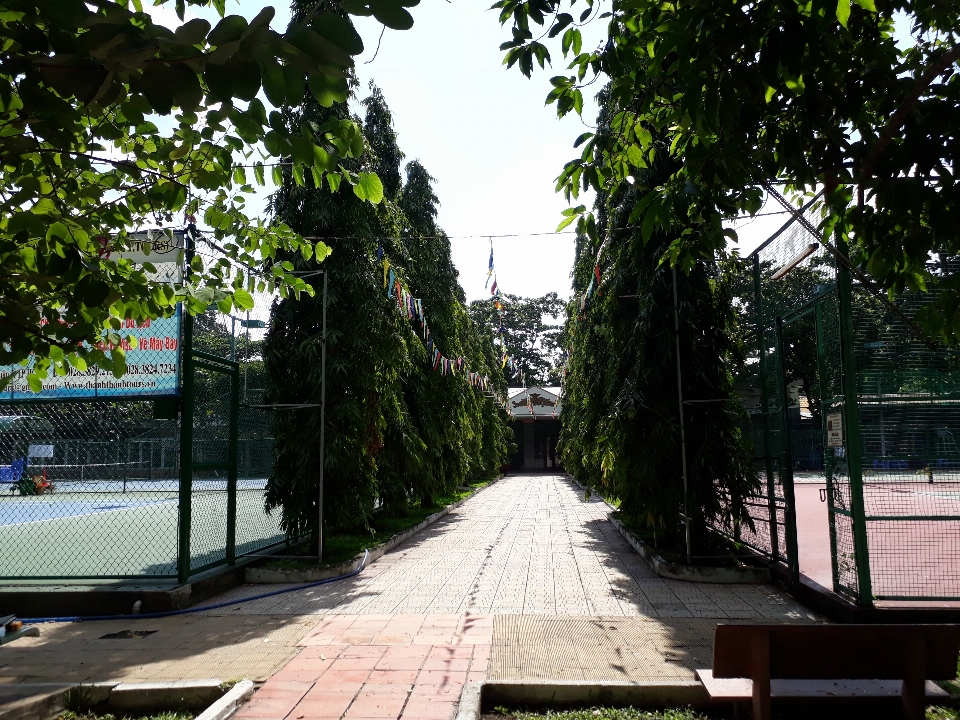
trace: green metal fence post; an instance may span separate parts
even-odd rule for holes
[[[322,563],[323,551],[323,518],[324,484],[325,446],[325,410],[326,388],[326,361],[327,325],[328,271],[323,271],[323,294],[321,364],[321,396],[320,419],[320,449],[318,503],[318,563]]]
[[[776,317],[776,349],[779,362],[777,367],[780,391],[780,411],[782,426],[782,457],[780,472],[786,506],[785,511],[785,537],[788,569],[793,582],[799,582],[799,567],[795,496],[793,476],[793,463],[790,432],[789,405],[789,396],[785,373],[783,331],[783,317]]]
[[[190,569],[190,544],[193,461],[194,384],[194,372],[192,359],[194,318],[185,309],[182,320],[181,357],[182,377],[180,431],[180,471],[179,494],[178,557],[178,580],[182,583],[187,581]]]
[[[758,344],[758,368],[761,402],[761,413],[764,440],[763,457],[767,480],[767,490],[771,551],[771,559],[776,560],[779,555],[779,535],[778,531],[772,461],[772,443],[769,418],[769,398],[767,392],[766,355],[762,292],[762,278],[759,256],[755,254],[753,272],[755,299],[755,310]]]
[[[237,487],[238,473],[238,467],[240,380],[238,366],[231,369],[230,377],[231,387],[228,457],[227,518],[227,534],[226,557],[228,564],[233,565],[236,560]]]
[[[179,514],[178,522],[178,581],[184,583],[188,580],[191,565],[190,544],[192,505],[194,395],[193,342],[194,319],[185,306],[181,306],[182,319],[181,346],[180,351],[182,376],[181,385],[180,448]],[[189,276],[191,262],[194,256],[193,239],[188,231],[184,234],[185,256],[185,276]]]
[[[858,403],[858,389],[856,365],[854,350],[854,336],[852,310],[852,281],[849,271],[843,263],[838,263],[837,274],[840,327],[840,342],[844,404],[845,444],[850,486],[855,555],[858,580],[858,600],[861,605],[869,606],[873,604],[863,493],[862,466],[861,455],[862,449]],[[837,246],[845,257],[848,251],[846,241],[839,240]]]
[[[839,577],[839,571],[837,561],[837,543],[835,521],[835,509],[833,475],[834,464],[832,454],[828,457],[829,449],[827,439],[825,418],[832,407],[828,377],[829,368],[826,355],[826,345],[822,307],[825,297],[815,301],[815,320],[816,324],[821,426],[821,440],[823,444],[823,456],[828,508],[829,535],[831,552],[831,567],[834,592],[840,592]]]

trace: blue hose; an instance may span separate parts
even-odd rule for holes
[[[363,559],[357,568],[349,573],[344,575],[264,593],[249,597],[209,605],[170,611],[134,615],[122,614],[112,615],[90,616],[26,618],[18,618],[25,624],[34,624],[58,622],[70,622],[119,620],[155,619],[197,613],[240,604],[335,582],[355,576],[363,570],[368,559],[369,551],[365,550]]]

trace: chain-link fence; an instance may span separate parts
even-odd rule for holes
[[[821,219],[814,203],[751,255],[753,282],[743,309],[752,315],[751,353],[738,386],[750,419],[749,434],[754,444],[762,492],[747,502],[753,527],[717,527],[757,552],[842,593],[867,604],[875,600],[960,599],[960,351],[925,339],[912,318],[936,297],[935,293],[906,293],[892,303],[875,290],[853,281],[836,249],[823,245],[815,229]]]
[[[277,513],[264,510],[264,492],[273,461],[270,415],[262,406],[264,380],[262,352],[272,297],[260,294],[251,312],[224,316],[214,307],[193,319],[191,344],[181,316],[125,327],[122,334],[138,337],[137,347],[126,348],[128,373],[119,379],[97,367],[48,380],[39,394],[29,388],[26,377],[29,368],[3,368],[0,372],[17,374],[0,396],[0,542],[6,550],[0,557],[0,579],[47,579],[185,577],[285,541]]]

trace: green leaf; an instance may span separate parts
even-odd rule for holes
[[[210,45],[215,46],[220,46],[240,39],[247,27],[247,22],[245,18],[239,15],[230,15],[222,19],[208,36],[207,39]]]
[[[270,103],[277,107],[283,105],[286,99],[287,88],[283,69],[279,63],[272,61],[265,64],[261,69],[261,76],[264,92]],[[292,102],[296,102],[300,98],[294,98]]]
[[[286,87],[286,98],[288,103],[292,105],[296,105],[302,100],[306,88],[303,71],[289,65],[283,67],[284,80]]]
[[[865,10],[872,12],[877,12],[874,0],[853,0],[856,4]]]
[[[373,204],[377,204],[383,200],[383,186],[378,176],[373,173],[360,173],[357,182],[353,187],[355,195],[362,200],[368,200]]]
[[[320,35],[346,52],[351,55],[358,55],[363,52],[364,46],[361,38],[351,22],[346,18],[331,12],[327,12],[312,20],[311,25]]]
[[[838,0],[837,5],[836,16],[840,24],[846,29],[851,9],[851,0]]]
[[[332,253],[332,248],[324,243],[322,242],[317,242],[314,250],[315,256],[317,262],[321,262]]]
[[[233,292],[233,301],[239,311],[248,311],[253,309],[255,305],[252,295],[244,289],[240,288],[236,288]]]
[[[343,102],[348,98],[348,86],[345,78],[334,78],[322,73],[318,73],[310,76],[309,86],[312,94],[319,104],[323,107],[331,107],[334,103]]]
[[[189,21],[176,29],[175,34],[176,39],[194,45],[202,43],[206,38],[210,30],[211,26],[209,22],[203,19],[198,18]]]
[[[406,30],[413,27],[414,21],[412,16],[402,7],[398,4],[389,0],[371,0],[370,4],[374,17],[386,27],[397,30]]]

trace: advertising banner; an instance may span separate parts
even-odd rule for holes
[[[128,319],[118,333],[124,338],[122,346],[126,354],[127,373],[118,379],[111,372],[92,365],[83,372],[72,367],[66,376],[57,376],[51,369],[40,393],[34,393],[26,380],[33,367],[33,360],[26,366],[0,366],[0,376],[15,374],[12,380],[0,393],[0,400],[51,398],[122,397],[178,395],[179,391],[179,365],[181,309],[178,305],[175,317],[146,320],[140,324]],[[151,263],[157,272],[147,274],[150,282],[175,283],[181,282],[184,250],[184,232],[179,230],[147,230],[129,234],[128,249],[118,252],[113,250],[107,257],[114,260],[125,258],[137,264]],[[137,347],[133,348],[127,339],[128,335],[137,338]],[[108,351],[112,349],[101,344],[100,349]]]
[[[97,397],[163,396],[179,394],[180,306],[173,317],[145,321],[139,327],[131,320],[120,331],[121,337],[135,336],[139,343],[135,350],[125,338],[122,344],[126,354],[127,373],[118,379],[111,372],[90,365],[84,372],[72,367],[66,376],[58,376],[51,371],[43,382],[43,391],[34,393],[28,385],[27,376],[32,370],[32,362],[25,367],[17,365],[0,367],[0,374],[14,373],[14,378],[0,394],[0,400],[64,397],[74,398]],[[102,345],[101,349],[109,351],[108,347]]]

